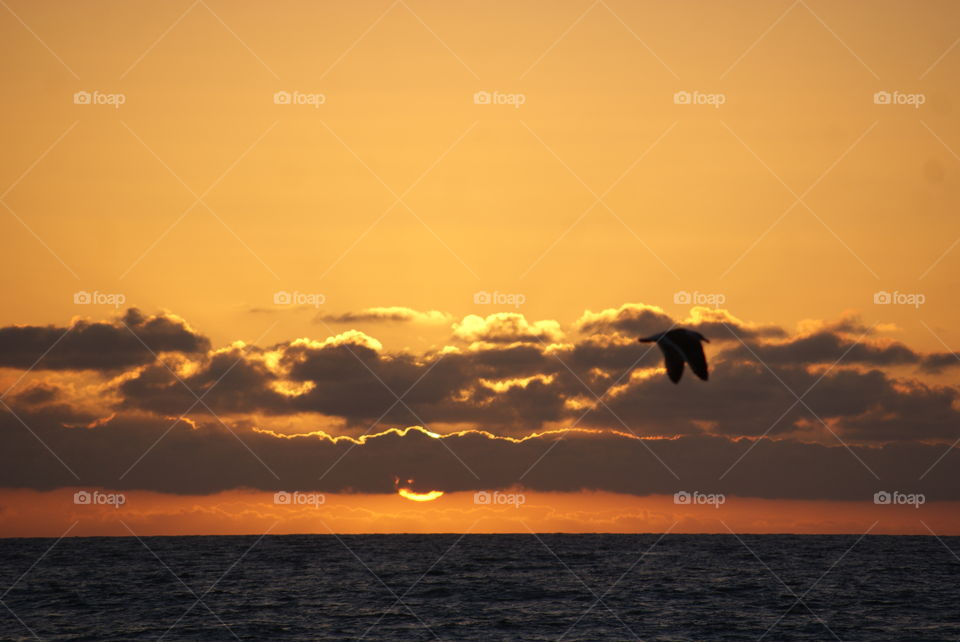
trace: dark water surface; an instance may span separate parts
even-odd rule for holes
[[[953,640],[960,638],[960,562],[946,547],[960,555],[960,538],[866,536],[686,535],[526,535],[246,536],[118,538],[67,538],[50,548],[55,539],[0,539],[0,637],[4,639],[185,640],[218,639],[558,639],[742,640],[746,639]]]

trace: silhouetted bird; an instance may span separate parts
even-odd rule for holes
[[[680,328],[638,339],[641,342],[655,342],[664,354],[666,370],[671,381],[678,383],[683,373],[685,362],[689,364],[692,371],[702,380],[708,380],[708,366],[701,342],[710,342],[701,334],[691,330]]]

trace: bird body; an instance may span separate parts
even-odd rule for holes
[[[707,338],[698,332],[682,328],[678,328],[639,339],[640,342],[655,342],[663,353],[668,376],[672,382],[678,383],[683,373],[685,363],[689,365],[694,374],[704,381],[708,380],[708,366],[701,342],[710,342]]]

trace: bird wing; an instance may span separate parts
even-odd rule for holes
[[[665,365],[669,379],[674,383],[678,383],[683,373],[684,365],[684,358],[679,349],[670,343],[662,342],[657,342],[664,355]]]
[[[675,336],[671,336],[671,340],[683,354],[690,366],[692,371],[701,379],[705,381],[708,380],[708,367],[704,351],[700,340],[685,333],[679,334]]]

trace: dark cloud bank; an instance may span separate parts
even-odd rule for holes
[[[587,312],[565,334],[555,322],[529,323],[517,314],[495,314],[453,326],[452,346],[420,354],[392,353],[359,331],[321,340],[211,350],[209,341],[173,314],[147,316],[134,309],[112,323],[76,322],[72,327],[0,327],[0,366],[104,376],[128,372],[107,390],[113,418],[101,421],[53,384],[31,384],[7,397],[0,411],[0,486],[44,489],[79,484],[203,494],[232,488],[309,489],[331,492],[393,492],[394,477],[414,478],[418,487],[450,491],[523,485],[536,490],[598,489],[642,495],[696,489],[755,497],[863,499],[884,488],[926,492],[931,499],[960,499],[954,449],[926,473],[960,434],[957,387],[921,382],[958,364],[955,354],[921,354],[898,342],[881,339],[853,318],[795,335],[775,326],[744,323],[721,311],[701,310],[682,323],[709,335],[713,372],[708,385],[690,378],[677,387],[649,369],[660,365],[660,353],[636,342],[636,336],[671,327],[676,321],[655,308],[632,304],[596,313]],[[311,435],[287,438],[270,433],[270,418],[317,413],[342,424],[353,435],[412,425],[474,428],[514,438],[551,426],[603,429],[602,433],[570,433],[555,445],[556,433],[517,442],[472,431],[436,440],[419,431],[383,434],[360,443]],[[765,436],[739,464],[734,464],[759,436]],[[263,431],[254,430],[249,417],[255,414]],[[189,421],[173,422],[185,412]]]

